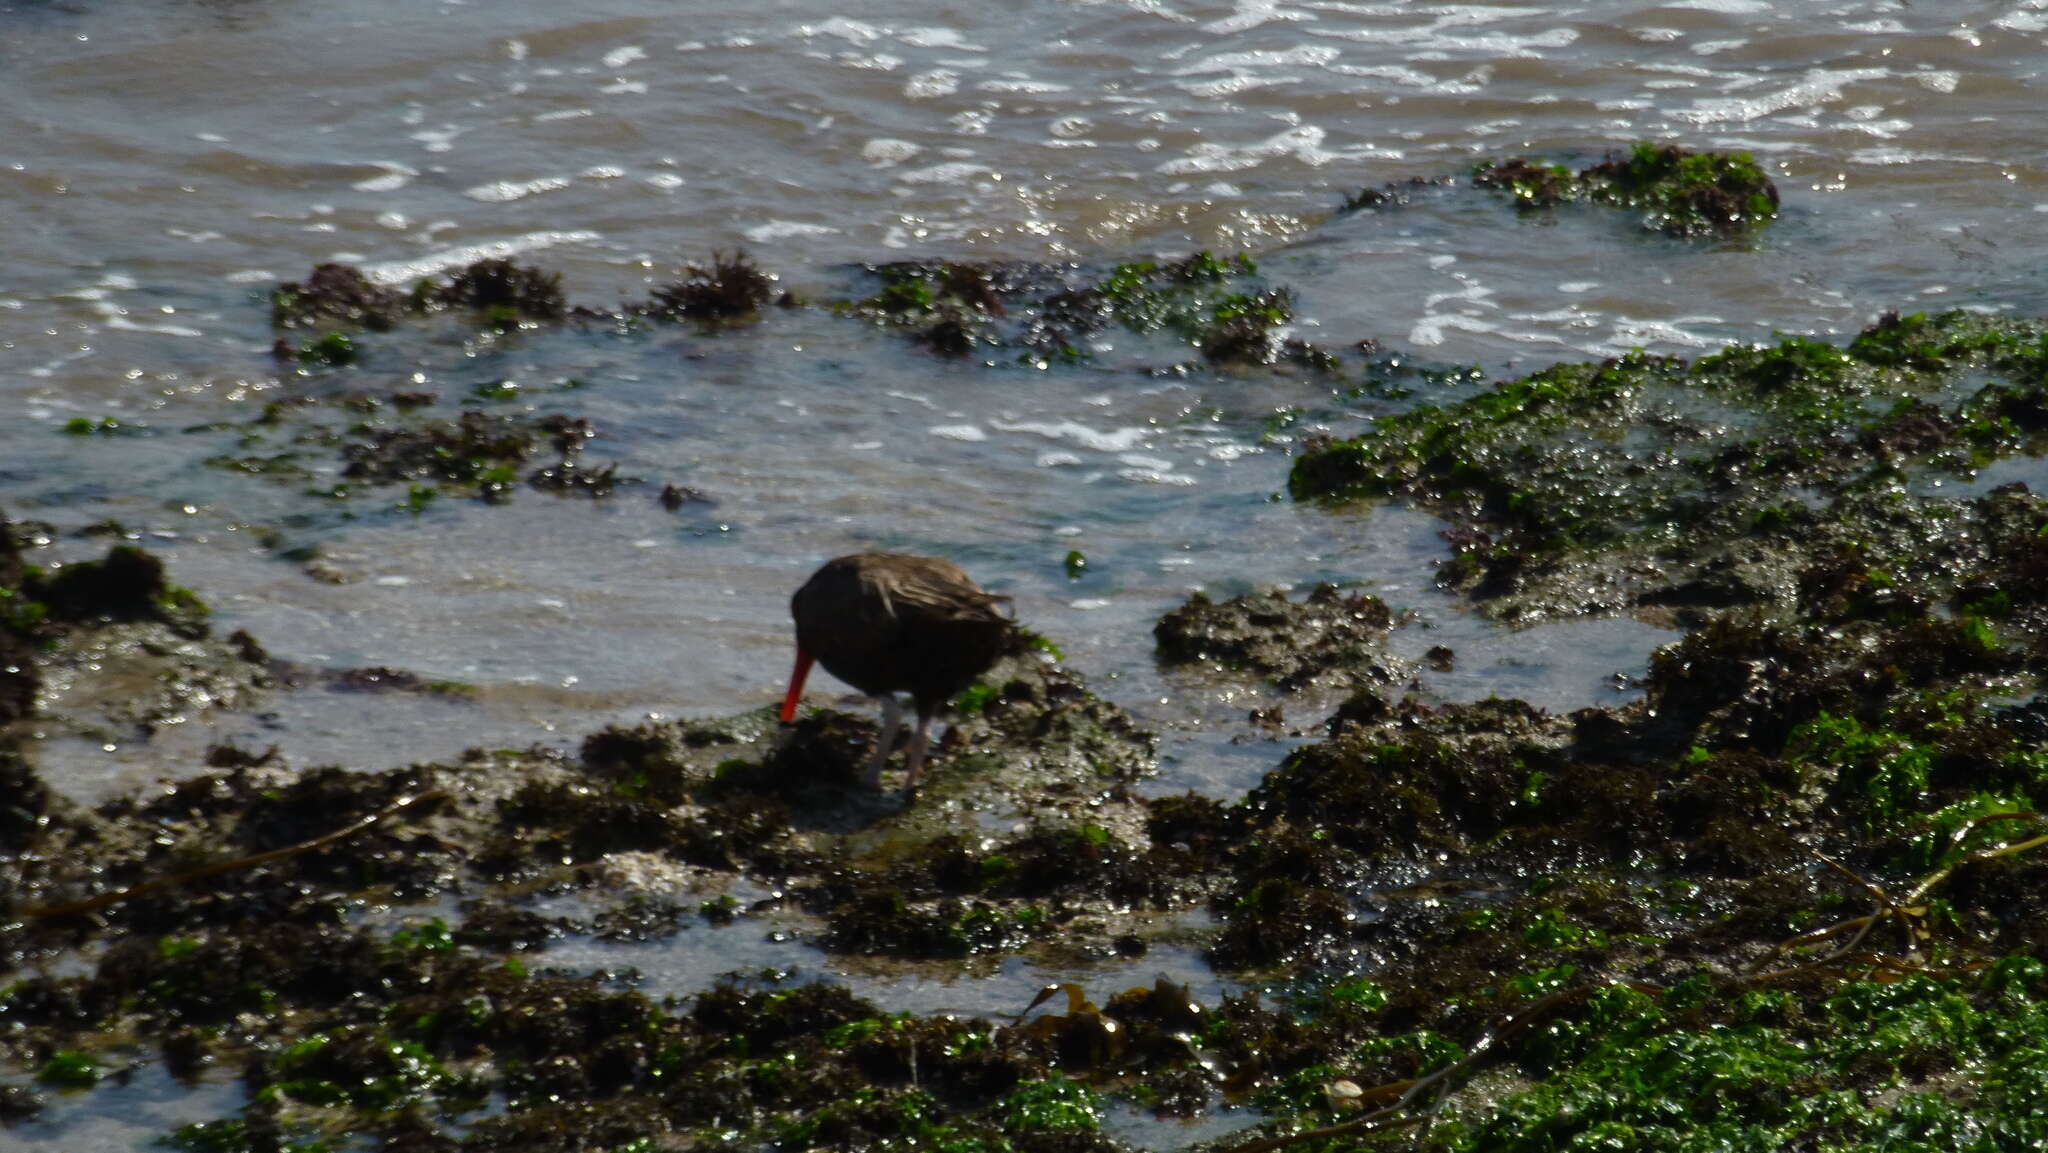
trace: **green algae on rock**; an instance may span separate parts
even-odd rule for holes
[[[1109,1099],[1179,1115],[1250,1103],[1273,1136],[1352,1119],[1382,1086],[1429,1082],[1426,1149],[1555,1149],[1624,1133],[1641,1148],[1675,1148],[1703,1126],[1734,1141],[1792,1142],[1922,1124],[2026,1135],[2037,1111],[2020,1084],[2048,983],[2032,954],[2048,943],[2047,861],[2030,854],[1983,855],[2035,826],[1983,821],[2048,801],[2041,710],[1984,696],[2036,628],[2037,593],[1988,594],[2026,566],[2048,507],[2006,491],[1982,511],[1982,561],[1956,595],[1997,622],[1990,632],[1931,611],[1941,586],[1909,574],[1901,602],[1815,589],[1810,627],[1726,615],[1657,658],[1644,702],[1557,718],[1509,700],[1434,707],[1364,695],[1240,803],[1129,795],[1151,756],[1148,738],[1034,649],[1012,655],[936,759],[928,792],[899,809],[854,785],[871,724],[822,709],[778,739],[766,711],[720,721],[604,729],[577,754],[503,750],[381,773],[290,769],[270,758],[222,755],[224,770],[76,813],[17,773],[24,811],[0,810],[0,972],[0,1053],[37,1069],[62,1052],[96,1063],[142,1047],[188,1077],[211,1064],[240,1069],[251,1093],[235,1114],[179,1129],[177,1147],[255,1149],[346,1134],[399,1147],[509,1149],[793,1144],[825,1148],[1124,1149],[1099,1128]],[[523,894],[613,888],[651,857],[714,875],[756,877],[822,918],[821,944],[848,952],[943,958],[1047,948],[1104,957],[1148,915],[1208,902],[1222,924],[1210,956],[1281,980],[1279,1000],[1248,993],[1205,1005],[1166,981],[1095,998],[1073,984],[1057,1008],[1005,1022],[888,1012],[832,984],[740,978],[666,1005],[590,978],[531,973],[523,961],[573,932],[632,939],[672,934],[684,909],[652,889],[583,923],[535,913]],[[108,906],[93,919],[21,917],[22,910],[239,855],[289,847],[423,793],[441,798],[338,844]],[[1810,847],[1897,895],[1936,879],[1913,942],[1829,958],[1871,893],[1810,865]],[[375,929],[348,922],[358,903],[459,898],[461,915]],[[106,947],[76,973],[36,972],[29,959],[94,940]],[[991,836],[986,817],[1023,824]]]
[[[1455,521],[1454,556],[1441,575],[1506,619],[1659,606],[1684,611],[1746,603],[1788,605],[1809,554],[1869,546],[1912,530],[1897,521],[1969,515],[1965,504],[1902,494],[1907,478],[1952,476],[2036,446],[2048,345],[2038,324],[1955,313],[1882,321],[1845,349],[1795,336],[1768,348],[1737,348],[1692,362],[1635,355],[1598,363],[1562,364],[1457,401],[1382,417],[1360,437],[1312,441],[1294,464],[1289,487],[1298,499],[1401,495]]]
[[[443,279],[424,277],[406,294],[378,285],[351,264],[327,263],[316,266],[304,281],[282,283],[270,293],[273,328],[325,330],[325,335],[304,348],[315,349],[339,337],[338,348],[347,348],[349,330],[388,331],[408,315],[465,307],[500,321],[558,320],[568,313],[558,274],[502,259],[485,259],[474,262]],[[311,357],[323,363],[346,363],[317,352]]]
[[[1780,201],[1775,185],[1749,153],[1698,152],[1678,146],[1639,142],[1624,156],[1612,156],[1575,174],[1563,165],[1519,157],[1481,165],[1472,176],[1474,186],[1506,191],[1522,209],[1540,209],[1580,200],[1643,211],[1645,228],[1676,236],[1724,235],[1767,224],[1776,217]]]
[[[1184,258],[1124,262],[1097,276],[1078,266],[1007,262],[916,261],[868,266],[881,288],[867,298],[837,303],[836,310],[891,327],[943,355],[996,356],[1037,364],[1088,359],[1095,341],[1111,327],[1199,350],[1206,363],[1221,365],[1270,365],[1284,359],[1322,370],[1336,367],[1335,357],[1284,335],[1293,318],[1293,299],[1287,288],[1259,285],[1256,265],[1245,254],[1223,259],[1204,251]]]

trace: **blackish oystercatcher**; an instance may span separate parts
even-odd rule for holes
[[[1011,598],[986,593],[959,566],[942,559],[907,554],[863,553],[835,558],[819,569],[791,598],[797,649],[795,665],[780,716],[785,723],[793,720],[806,677],[814,660],[836,677],[883,702],[881,733],[865,779],[876,789],[903,718],[898,693],[910,693],[917,713],[917,725],[906,749],[906,792],[914,789],[928,744],[931,717],[993,664],[1014,626],[997,607]]]

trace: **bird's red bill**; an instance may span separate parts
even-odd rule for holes
[[[788,723],[794,720],[805,680],[814,660],[813,656],[799,648],[788,689],[781,707],[780,718],[782,722]]]

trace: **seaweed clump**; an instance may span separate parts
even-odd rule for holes
[[[1750,154],[1695,151],[1675,145],[1638,142],[1626,156],[1611,156],[1574,174],[1566,166],[1520,157],[1481,165],[1472,176],[1473,185],[1507,192],[1521,209],[1541,209],[1582,200],[1645,211],[1645,227],[1675,236],[1726,235],[1767,223],[1775,217],[1781,200],[1775,185]]]
[[[595,470],[582,466],[580,456],[584,443],[595,434],[588,421],[565,415],[493,414],[470,408],[453,420],[435,420],[366,430],[366,438],[343,444],[346,479],[379,483],[428,480],[469,489],[493,504],[510,498],[524,464],[538,453],[544,440],[554,447],[558,458],[525,478],[533,488],[565,494],[580,494],[598,498],[610,495],[619,481],[614,464]],[[424,498],[416,490],[414,504],[424,504]]]
[[[272,325],[281,329],[339,326],[384,331],[393,327],[404,311],[404,299],[397,293],[376,284],[350,264],[326,263],[316,266],[305,280],[280,284],[271,294]]]
[[[160,557],[126,543],[112,546],[102,559],[38,567],[22,564],[10,526],[0,517],[0,614],[0,635],[30,641],[53,639],[72,629],[127,622],[150,621],[167,625],[185,636],[205,636],[208,609],[191,591],[170,583]]]
[[[1775,219],[1780,201],[1776,186],[1748,153],[1697,152],[1677,146],[1637,143],[1627,157],[1611,157],[1579,173],[1593,201],[1647,211],[1646,223],[1667,234],[1685,236],[1733,232]]]
[[[756,315],[762,307],[777,298],[774,277],[760,269],[742,248],[728,254],[714,251],[708,265],[689,264],[682,279],[657,287],[650,300],[638,308],[641,313],[659,318],[707,321],[740,319]],[[793,300],[784,293],[782,300]]]
[[[858,302],[841,302],[839,312],[867,317],[907,333],[914,342],[945,356],[964,356],[982,346],[999,347],[1009,342],[999,325],[1010,315],[1012,302],[1020,305],[1032,294],[1050,291],[1060,283],[1055,267],[1016,262],[912,261],[869,266],[868,271],[880,281],[879,290]]]
[[[362,352],[351,333],[389,331],[406,317],[457,308],[475,312],[494,328],[509,331],[528,321],[562,320],[569,312],[558,274],[497,257],[475,262],[443,278],[423,277],[406,293],[379,285],[354,266],[331,262],[316,266],[305,280],[281,284],[271,291],[271,324],[277,330],[310,330],[314,335],[300,343],[281,335],[272,349],[276,359],[311,366],[339,367],[356,363]]]
[[[409,302],[417,310],[459,307],[479,310],[506,319],[558,320],[567,315],[568,307],[561,285],[561,274],[503,259],[485,259],[469,265],[442,282],[424,279],[415,286]]]

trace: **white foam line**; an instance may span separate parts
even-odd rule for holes
[[[510,239],[459,246],[411,259],[364,264],[360,269],[372,282],[382,284],[408,284],[422,277],[448,268],[464,266],[486,258],[505,258],[527,252],[538,251],[566,244],[587,243],[601,238],[601,233],[587,230],[534,232]]]

